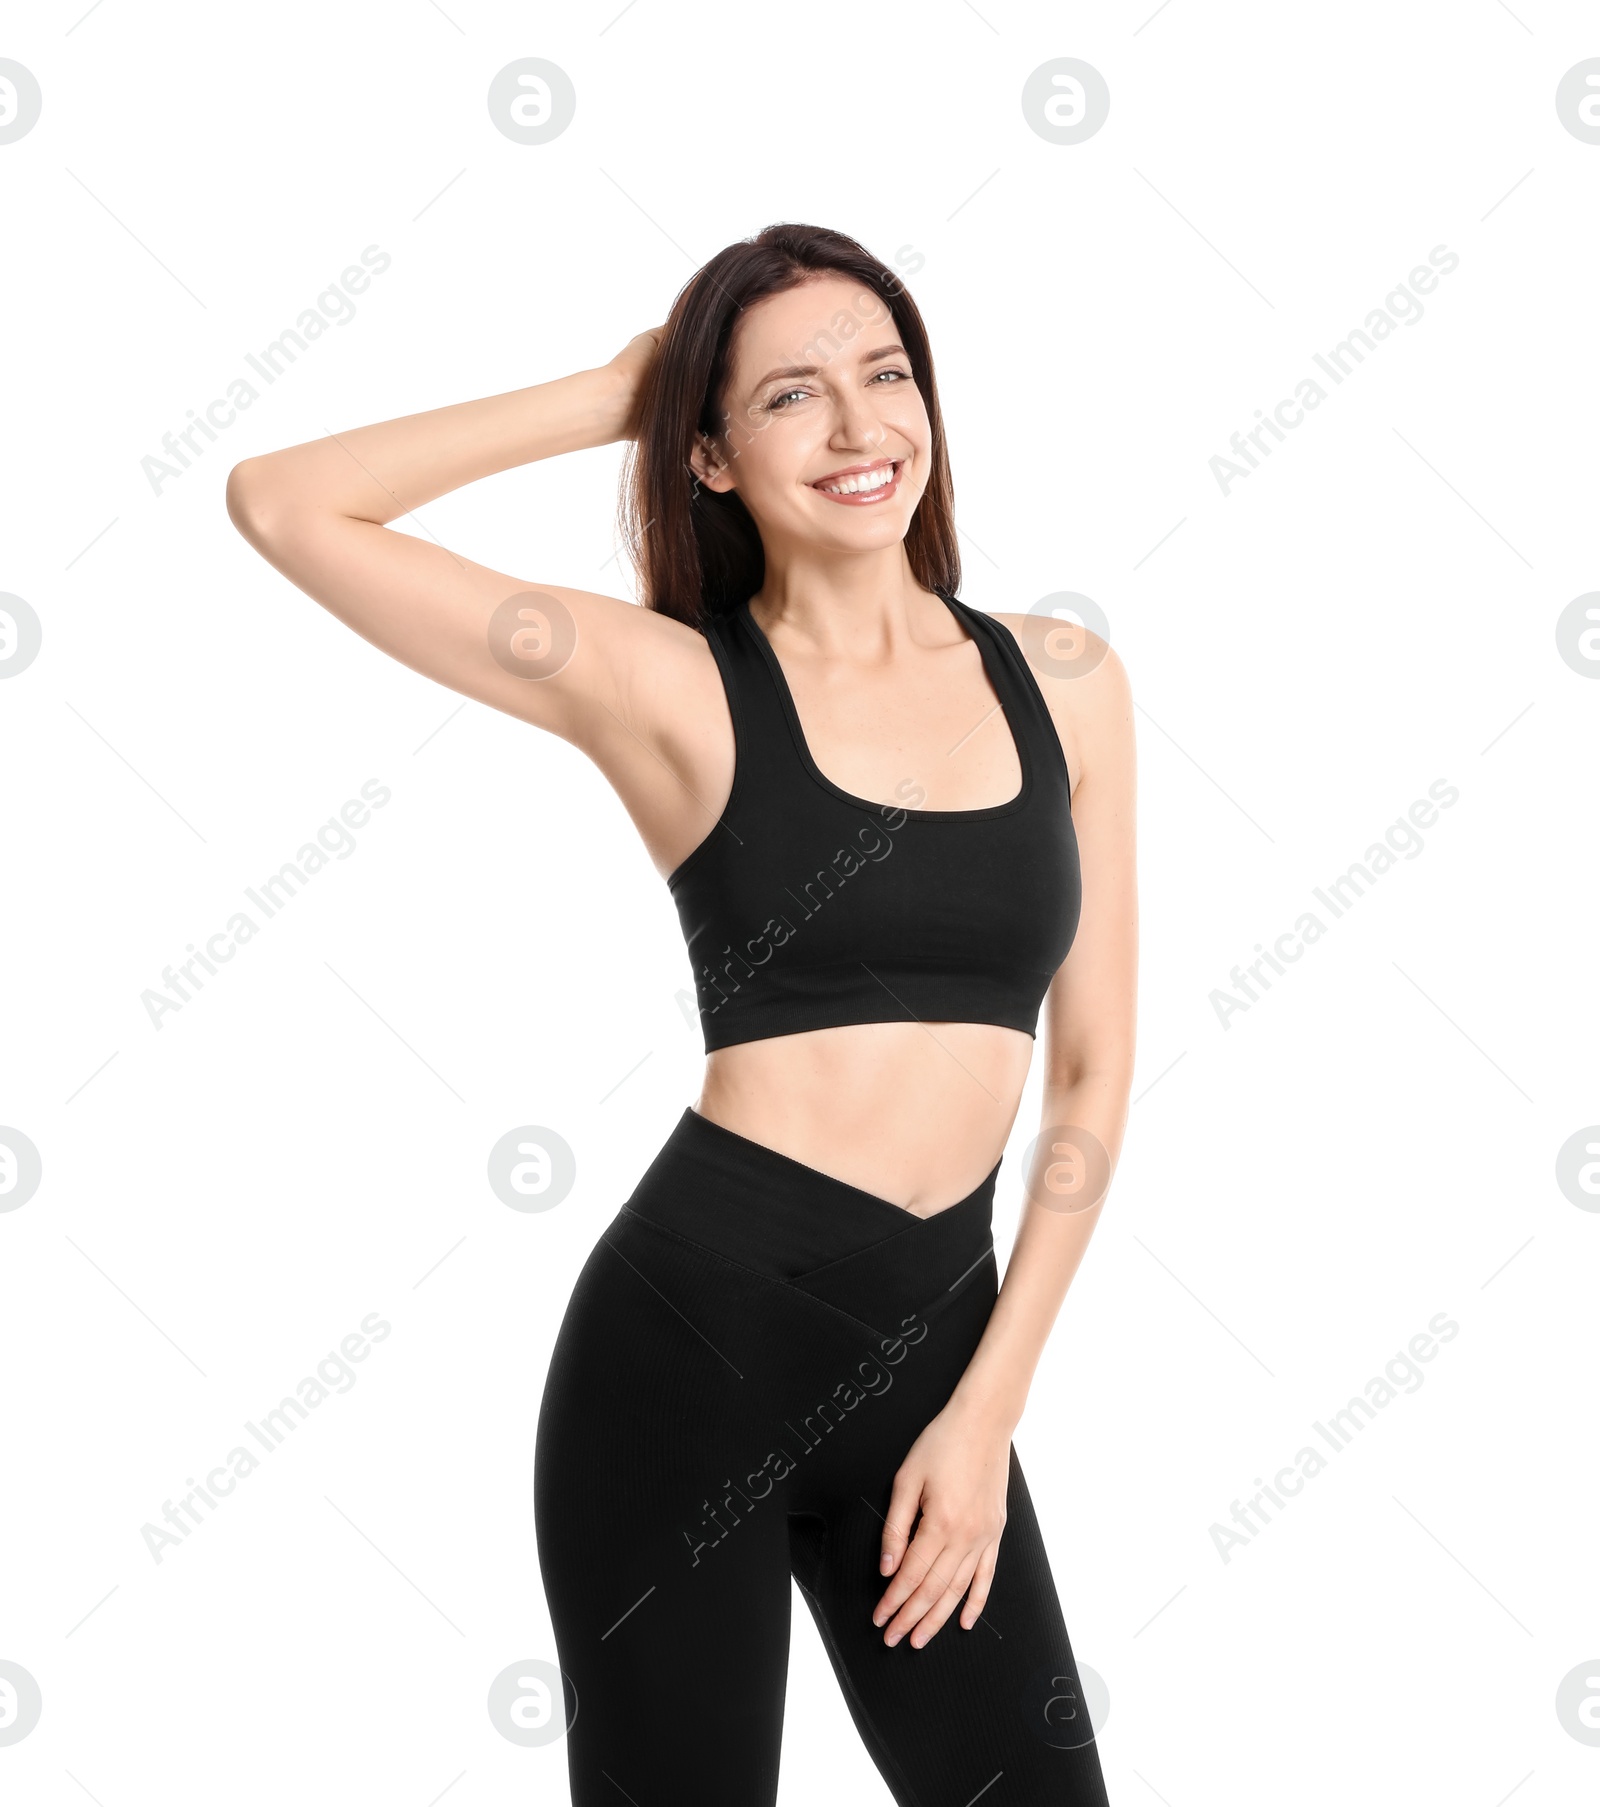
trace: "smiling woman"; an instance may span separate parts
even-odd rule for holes
[[[1003,1774],[1010,1799],[1098,1806],[1106,1797],[1045,1545],[1011,1439],[1046,1340],[1095,1223],[1122,1139],[1132,1067],[1136,950],[1132,704],[1120,660],[1098,638],[1071,668],[1039,652],[1029,622],[962,602],[952,480],[927,331],[902,282],[852,238],[786,223],[723,249],[678,294],[665,325],[638,335],[604,367],[246,461],[232,473],[228,506],[241,531],[301,588],[395,658],[581,747],[618,791],[677,907],[696,976],[707,1061],[702,1088],[578,1274],[553,1351],[535,1438],[535,1514],[541,1565],[566,1683],[572,1799],[583,1807],[617,1798],[752,1807],[776,1796],[792,1581],[815,1615],[861,1735],[898,1803],[976,1798]],[[621,511],[644,605],[500,573],[385,527],[405,511],[494,470],[627,439]],[[1042,1131],[1002,1289],[992,1239],[993,1196],[1041,1020],[1047,1029]]]

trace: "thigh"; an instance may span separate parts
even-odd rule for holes
[[[877,1567],[894,1463],[865,1497],[845,1498],[792,1528],[791,1561],[796,1581],[816,1620],[861,1736],[900,1807],[962,1807],[981,1793],[986,1807],[1032,1807],[1046,1801],[1065,1807],[1105,1807],[1106,1793],[1074,1659],[1040,1528],[1019,1462],[1012,1450],[1006,1522],[985,1612],[970,1631],[962,1628],[955,1613],[920,1651],[907,1640],[888,1648],[870,1615],[885,1586]]]
[[[556,1342],[538,1420],[533,1499],[540,1566],[560,1664],[576,1706],[566,1742],[574,1807],[693,1801],[700,1807],[768,1807],[776,1795],[788,1653],[791,1599],[785,1517],[780,1504],[764,1512],[748,1457],[757,1440],[741,1324],[753,1303],[728,1297],[731,1275],[694,1250],[619,1221],[598,1242],[578,1279]]]

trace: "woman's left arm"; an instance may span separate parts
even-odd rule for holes
[[[1032,617],[1002,617],[1028,654],[1078,782],[1071,801],[1082,876],[1081,917],[1070,952],[1053,979],[1045,1003],[1045,1080],[1040,1127],[1017,1236],[987,1328],[951,1398],[914,1443],[895,1477],[879,1570],[892,1578],[872,1615],[891,1646],[907,1634],[918,1649],[938,1631],[966,1594],[960,1625],[975,1627],[986,1602],[1005,1521],[1011,1439],[1052,1326],[1095,1226],[1122,1146],[1133,1071],[1137,980],[1137,909],[1135,847],[1135,749],[1130,688],[1121,660],[1093,634],[1075,629],[1083,650],[1070,668],[1093,668],[1077,677],[1058,676],[1068,664],[1047,638],[1062,625]]]

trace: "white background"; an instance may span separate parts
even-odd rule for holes
[[[13,5],[0,46],[40,81],[40,124],[0,151],[5,371],[0,582],[42,618],[41,656],[0,690],[6,861],[1,1117],[41,1150],[39,1192],[0,1220],[4,1513],[0,1654],[39,1681],[44,1717],[0,1756],[0,1788],[20,1803],[565,1801],[565,1748],[514,1746],[489,1723],[487,1687],[508,1664],[555,1657],[531,1532],[532,1434],[551,1344],[581,1262],[696,1089],[700,1045],[675,996],[690,980],[670,901],[606,785],[577,753],[386,660],[256,558],[224,515],[226,471],[246,455],[604,362],[721,246],[780,218],[836,226],[904,270],[932,333],[954,464],[966,601],[1001,612],[1074,590],[1103,608],[1138,702],[1143,958],[1136,1100],[1114,1189],[1017,1431],[1078,1656],[1110,1689],[1101,1753],[1113,1802],[1592,1802],[1600,1754],[1562,1729],[1556,1686],[1600,1650],[1594,1523],[1595,1277],[1600,1221],[1557,1188],[1556,1150],[1600,1115],[1594,1059],[1595,728],[1600,689],[1557,656],[1556,616],[1594,588],[1598,146],[1562,128],[1555,84],[1600,47],[1600,20],[1574,0],[1027,6],[996,0],[868,10],[637,2],[539,10],[478,0],[240,6]],[[613,522],[619,446],[501,475],[421,511],[442,542],[525,578],[633,594]],[[281,1449],[158,1565],[140,1532],[372,1311],[393,1333]],[[338,859],[158,1030],[140,998],[373,777],[393,793]],[[797,1596],[781,1801],[887,1803]],[[371,244],[393,258],[357,306],[159,495],[140,468]],[[1440,1311],[1460,1333],[1299,1498],[1224,1563],[1210,1534]],[[1210,998],[1441,778],[1460,799],[1273,989],[1224,1028]],[[1460,266],[1256,471],[1224,495],[1208,466],[1442,244]],[[543,1214],[509,1211],[486,1183],[488,1149],[520,1124],[557,1129],[578,1158],[572,1194]],[[559,63],[577,87],[575,121],[548,145],[513,144],[487,114],[491,77],[525,55]],[[1057,56],[1088,60],[1110,83],[1110,120],[1084,144],[1049,144],[1023,118],[1023,82]],[[1029,1091],[1001,1180],[996,1239],[1008,1250],[1038,1095]],[[659,1676],[696,1712],[693,1674]]]

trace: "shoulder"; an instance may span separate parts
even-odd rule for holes
[[[1110,643],[1085,625],[1055,617],[997,612],[988,617],[1008,630],[1017,643],[1051,705],[1072,703],[1087,711],[1116,706],[1130,700],[1130,684],[1124,663]]]
[[[587,650],[624,676],[640,680],[670,679],[674,684],[716,679],[714,661],[705,634],[669,614],[624,599],[547,584],[537,590],[556,617],[567,624],[578,656]]]
[[[529,681],[517,687],[527,693],[527,714],[595,757],[612,742],[637,748],[640,736],[653,745],[661,735],[693,742],[694,724],[714,715],[723,689],[714,656],[703,633],[672,616],[614,596],[547,583],[514,586],[490,623],[491,648],[504,641],[496,661]]]
[[[1087,768],[1115,754],[1132,735],[1132,697],[1129,677],[1123,660],[1106,639],[1080,623],[1055,617],[997,612],[989,617],[1010,632],[1031,669],[1058,732],[1075,784]]]
[[[708,622],[705,631],[642,605],[630,604],[632,633],[623,706],[623,718],[636,729],[678,747],[692,747],[709,732],[716,739],[719,726],[727,723],[728,711],[723,675],[712,642],[726,633],[726,622]]]

